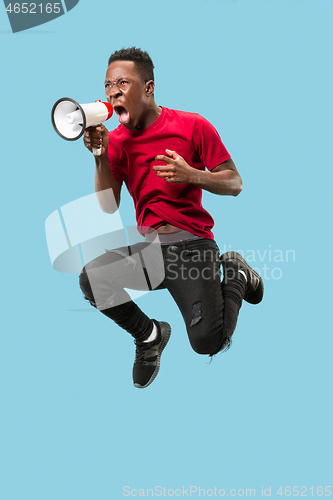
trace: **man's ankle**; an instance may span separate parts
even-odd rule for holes
[[[151,332],[147,339],[146,339],[142,342],[146,343],[150,342],[155,341],[158,335],[158,329],[155,323],[153,323],[153,327]]]

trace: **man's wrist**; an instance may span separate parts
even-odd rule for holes
[[[190,177],[189,183],[190,183],[198,187],[202,187],[202,186],[205,182],[205,178],[206,174],[209,174],[209,172],[204,171],[193,168],[193,172],[191,172]]]
[[[106,163],[109,167],[108,156],[106,151],[100,155],[96,156],[94,156],[95,160],[96,167],[99,168],[106,165]]]

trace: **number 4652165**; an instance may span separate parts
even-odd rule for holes
[[[294,487],[286,486],[284,489],[281,485],[277,492],[277,495],[293,496],[318,496],[316,497],[323,496],[330,496],[331,494],[330,486],[319,486],[316,488],[312,487],[300,486],[292,486]]]
[[[12,8],[12,3],[10,3],[6,9],[7,12],[16,14],[21,13],[25,14],[29,13],[30,14],[39,12],[43,14],[43,4],[29,3],[15,3]],[[57,14],[61,12],[60,3],[47,3],[44,7],[44,12],[49,14],[53,13]]]

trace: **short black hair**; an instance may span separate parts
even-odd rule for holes
[[[151,58],[147,52],[135,47],[129,48],[123,48],[120,50],[115,52],[110,56],[108,64],[110,65],[112,62],[121,60],[126,61],[132,61],[136,64],[138,71],[143,79],[145,83],[151,80],[154,81],[154,75],[153,68],[154,70],[154,65]]]

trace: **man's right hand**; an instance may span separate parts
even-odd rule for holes
[[[89,127],[85,130],[83,138],[84,144],[87,149],[92,153],[93,147],[97,149],[101,148],[101,155],[104,155],[107,150],[109,139],[109,133],[104,125],[100,125],[96,127]]]

